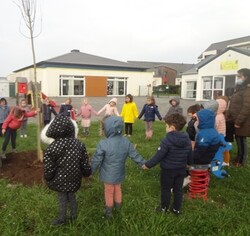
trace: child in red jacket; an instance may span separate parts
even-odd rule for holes
[[[33,111],[27,112],[23,110],[18,107],[14,107],[10,113],[5,120],[2,126],[2,133],[5,134],[5,138],[3,143],[2,146],[2,153],[0,157],[3,159],[6,159],[6,152],[7,146],[11,138],[11,141],[12,149],[15,153],[16,149],[16,142],[17,128],[18,130],[21,126],[24,118],[27,117],[32,117],[36,115],[37,113],[37,111]]]

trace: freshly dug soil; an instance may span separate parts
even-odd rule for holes
[[[31,151],[29,152],[11,153],[7,153],[7,158],[3,160],[2,161],[2,167],[0,170],[0,178],[4,178],[8,179],[10,183],[20,183],[24,185],[30,186],[36,184],[36,185],[43,184],[44,184],[43,173],[43,163],[37,161],[37,152],[35,151]]]

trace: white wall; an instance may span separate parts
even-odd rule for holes
[[[219,76],[236,75],[238,70],[242,68],[249,68],[250,62],[250,57],[234,51],[233,50],[229,50],[201,68],[199,69],[198,74],[188,75],[182,75],[182,86],[181,90],[182,98],[185,99],[186,97],[186,91],[187,87],[186,86],[186,82],[189,81],[197,80],[197,86],[196,101],[201,101],[202,99],[202,77],[207,76]],[[227,61],[238,61],[238,68],[227,70],[221,68],[221,63]]]
[[[0,80],[0,98],[3,97],[9,97],[9,82],[6,80]]]
[[[121,71],[101,70],[79,69],[55,68],[37,68],[37,81],[42,83],[42,90],[46,95],[51,96],[59,96],[59,81],[60,75],[88,76],[96,76],[119,77],[123,77],[128,78],[127,83],[127,92],[132,94],[135,96],[139,96],[139,86],[146,86],[151,83],[151,85],[149,93],[152,94],[152,87],[154,82],[157,82],[157,79],[153,78],[154,72],[139,72]],[[33,77],[33,69],[27,69],[27,70],[16,73],[10,76],[10,80],[16,77],[26,77],[30,81]]]

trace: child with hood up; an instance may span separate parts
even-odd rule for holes
[[[104,105],[97,113],[97,115],[99,115],[104,112],[104,116],[110,116],[114,115],[119,116],[119,113],[116,106],[117,104],[117,98],[113,98],[107,103],[109,104]]]
[[[181,115],[183,115],[183,109],[180,105],[180,98],[178,97],[173,97],[173,98],[169,100],[169,102],[171,106],[168,111],[166,115],[165,114],[165,118],[170,115],[172,114],[176,114],[177,113]]]
[[[224,136],[225,140],[226,139],[227,131],[227,125],[226,116],[225,116],[228,104],[228,97],[224,96],[219,96],[216,100],[218,104],[218,109],[216,115],[215,122],[217,131]],[[223,165],[224,166],[229,166],[230,157],[230,153],[229,150],[228,150],[223,153],[224,160]]]
[[[121,207],[122,199],[121,184],[125,178],[125,163],[128,156],[136,163],[141,167],[146,161],[138,153],[135,149],[132,143],[126,138],[122,136],[123,122],[121,118],[116,116],[109,116],[104,121],[104,131],[106,138],[102,140],[98,143],[97,148],[92,160],[91,165],[92,172],[95,173],[99,167],[99,177],[102,182],[104,182],[105,202],[105,216],[109,218],[112,217],[112,212],[114,207],[118,209]]]
[[[215,128],[215,114],[216,113],[211,110],[205,109],[198,111],[197,114],[198,128],[199,130],[196,135],[194,148],[193,155],[194,164],[210,164],[221,144],[221,140],[220,135],[216,129]]]
[[[43,141],[47,140],[50,144],[47,148],[44,155],[44,177],[49,188],[57,192],[59,209],[59,217],[52,221],[52,225],[62,225],[68,222],[66,217],[68,204],[71,212],[69,220],[72,221],[77,218],[77,203],[75,194],[81,185],[81,181],[83,176],[87,177],[91,175],[91,169],[88,163],[88,155],[84,144],[77,140],[77,125],[75,121],[61,114],[60,114],[46,126],[42,132],[41,137]],[[46,137],[43,137],[45,133]]]

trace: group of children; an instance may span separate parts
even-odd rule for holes
[[[75,193],[79,188],[81,183],[81,176],[88,176],[92,175],[99,169],[100,180],[104,183],[105,207],[105,217],[112,217],[112,212],[114,208],[120,209],[122,202],[121,184],[125,177],[125,162],[128,156],[143,169],[149,169],[160,163],[161,171],[160,181],[161,185],[161,202],[157,210],[163,212],[168,212],[170,208],[171,191],[173,190],[174,200],[171,209],[174,214],[179,214],[182,202],[182,188],[188,164],[209,164],[220,145],[219,132],[215,129],[224,128],[220,125],[219,119],[215,122],[219,101],[211,101],[217,109],[213,110],[211,104],[205,102],[202,106],[196,105],[189,108],[188,112],[192,117],[188,125],[187,132],[182,132],[186,122],[182,109],[177,98],[170,100],[171,107],[164,117],[167,133],[153,157],[147,161],[140,155],[127,137],[132,136],[134,119],[144,117],[146,139],[151,139],[153,134],[153,124],[156,115],[159,120],[163,120],[153,97],[148,97],[144,106],[139,114],[132,95],[128,94],[125,98],[125,102],[119,115],[116,106],[117,101],[114,97],[100,111],[96,112],[86,98],[75,116],[81,116],[84,133],[88,136],[92,113],[99,115],[104,112],[104,130],[105,138],[98,143],[96,151],[90,163],[88,163],[88,156],[85,146],[77,140],[76,122],[72,114],[73,109],[70,98],[60,108],[59,114],[50,122],[51,117],[46,118],[46,136],[54,140],[47,148],[44,155],[44,175],[49,187],[58,192],[59,210],[59,217],[52,222],[53,226],[67,223],[67,209],[69,204],[71,212],[70,220],[75,220],[77,216],[77,207]],[[24,117],[34,116],[38,111],[30,112],[14,108],[11,114],[6,117],[2,125],[2,133],[9,132],[5,134],[5,139],[15,133],[23,121]],[[53,112],[53,107],[47,102],[48,113]],[[10,120],[19,124],[12,126]],[[6,150],[6,141],[1,149]],[[14,142],[12,148],[16,147]]]

